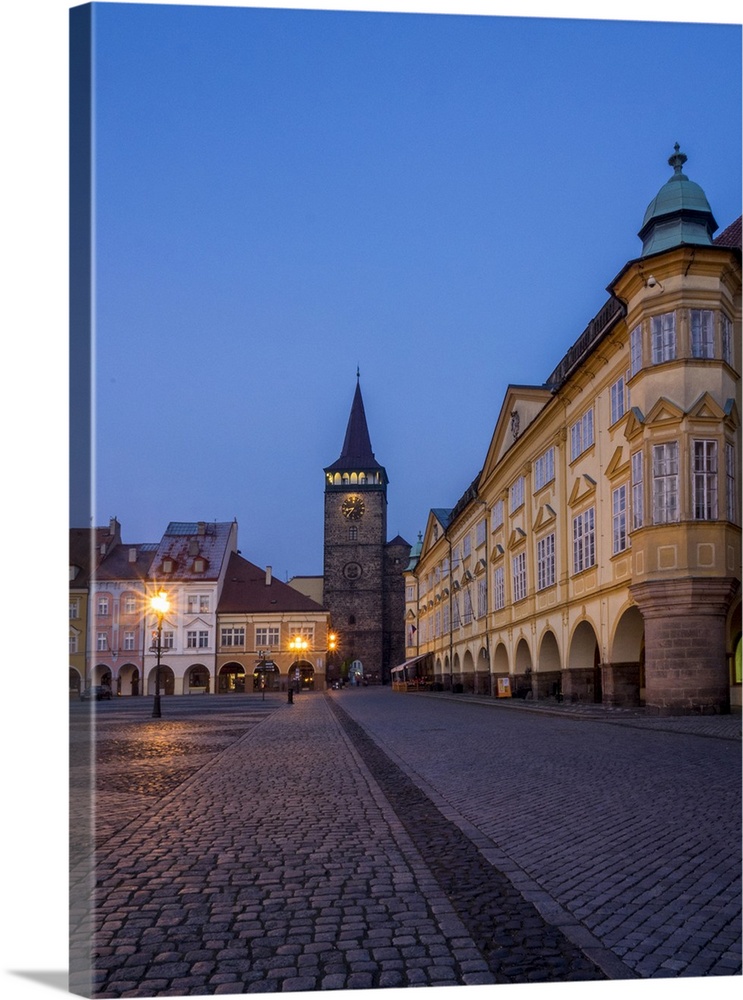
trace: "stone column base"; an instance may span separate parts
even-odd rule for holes
[[[645,701],[647,711],[652,714],[669,715],[730,713],[729,681],[726,655],[725,628],[727,610],[738,584],[734,579],[687,578],[680,580],[649,581],[632,585],[630,590],[643,616],[645,625]]]
[[[594,703],[596,695],[595,688],[595,673],[593,667],[581,667],[579,668],[567,668],[563,671],[562,686],[563,697],[565,702]]]
[[[633,663],[608,663],[602,664],[602,674],[603,702],[608,705],[619,707],[632,707],[640,705],[640,662]]]

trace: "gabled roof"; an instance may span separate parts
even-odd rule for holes
[[[171,522],[163,535],[151,564],[150,571],[152,578],[172,580],[214,580],[218,579],[231,545],[236,546],[237,534],[237,522]],[[204,559],[206,566],[204,573],[195,573],[193,569],[196,558]],[[168,573],[163,573],[163,562],[166,558],[173,561],[173,571]]]
[[[360,387],[359,377],[357,372],[357,382],[342,449],[340,457],[331,465],[326,468],[325,472],[345,470],[379,470],[383,468],[376,460],[372,449]]]
[[[553,394],[550,389],[544,386],[527,386],[509,385],[497,420],[481,475],[483,481],[488,478],[511,447],[552,398]]]
[[[308,612],[321,612],[323,607],[295,588],[278,580],[259,567],[233,552],[230,557],[218,606],[217,613],[257,613]]]

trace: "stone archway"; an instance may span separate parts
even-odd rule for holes
[[[481,647],[478,657],[475,674],[475,693],[487,696],[491,694],[491,676],[489,652],[487,648]]]
[[[160,668],[160,693],[166,695],[173,695],[175,690],[175,676],[171,667],[161,663]],[[152,667],[148,677],[148,694],[154,696],[155,692],[155,685],[156,667]]]
[[[140,685],[141,681],[139,668],[135,664],[127,663],[122,665],[119,671],[117,681],[117,693],[122,696],[135,696],[140,694]]]
[[[463,692],[470,693],[475,693],[475,669],[474,660],[472,654],[469,649],[464,652],[462,671],[462,676],[461,680]]]
[[[514,661],[514,694],[518,697],[526,698],[533,696],[532,680],[533,668],[531,653],[526,639],[522,636],[517,643]]]
[[[69,668],[69,691],[70,697],[79,697],[82,690],[82,677],[79,671],[75,667],[71,666]]]
[[[293,662],[289,671],[289,687],[296,691],[314,690],[315,671],[311,663],[304,659]],[[349,682],[353,685],[361,685],[364,681],[364,673],[362,661],[354,660],[349,667]]]
[[[217,680],[217,693],[222,694],[237,694],[245,692],[245,684],[246,676],[245,669],[240,663],[234,662],[224,663],[220,669]]]
[[[508,655],[506,647],[503,642],[498,642],[495,648],[492,659],[493,681],[493,692],[496,697],[504,697],[511,696],[512,692],[512,687]]]
[[[535,678],[536,690],[535,694],[537,698],[551,697],[562,698],[562,675],[560,655],[556,637],[551,630],[547,630],[542,637],[539,648]]]
[[[603,665],[602,672],[604,703],[617,706],[638,706],[644,701],[643,664],[644,636],[644,620],[639,608],[633,605],[625,609],[617,621],[611,646],[609,662]]]
[[[566,699],[575,702],[602,703],[602,684],[599,647],[595,632],[590,622],[584,619],[579,623],[574,632],[570,643],[567,666],[564,677],[563,692]]]
[[[209,693],[210,687],[210,676],[208,668],[204,664],[198,663],[190,666],[186,672],[184,679],[184,693],[192,694]]]

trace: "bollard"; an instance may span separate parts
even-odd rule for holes
[[[293,704],[293,690],[290,688],[288,691],[288,704]]]

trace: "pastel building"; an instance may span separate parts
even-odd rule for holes
[[[627,706],[644,704],[650,712],[667,714],[725,712],[741,706],[740,391],[741,345],[741,218],[714,237],[718,227],[703,190],[684,173],[685,156],[677,147],[668,161],[674,172],[647,208],[639,233],[642,244],[638,257],[625,264],[608,287],[609,299],[542,384],[508,387],[481,470],[453,507],[433,508],[406,571],[406,667],[396,678],[496,696],[552,697]]]

